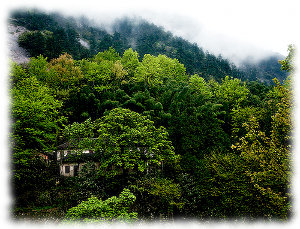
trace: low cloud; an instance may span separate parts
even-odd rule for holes
[[[202,22],[197,18],[176,12],[151,11],[146,9],[140,10],[129,10],[131,9],[124,10],[118,9],[107,11],[92,9],[88,10],[80,9],[71,12],[71,11],[64,9],[65,10],[57,11],[64,15],[71,16],[78,18],[82,16],[86,17],[93,26],[97,26],[106,29],[109,33],[113,33],[113,24],[117,19],[121,19],[125,17],[137,20],[143,19],[158,26],[162,26],[166,31],[170,31],[173,35],[181,37],[193,43],[195,43],[205,51],[207,50],[217,56],[220,55],[224,58],[228,59],[238,66],[245,60],[255,62],[263,59],[275,54],[274,52],[264,49],[261,44],[251,43],[235,36],[232,36],[228,33],[221,32],[209,27],[205,21]]]
[[[194,19],[193,18],[178,14],[166,13],[157,13],[146,11],[142,13],[127,12],[119,12],[115,15],[111,13],[96,15],[89,15],[89,18],[93,20],[94,24],[106,29],[109,33],[113,31],[112,26],[115,20],[127,17],[137,21],[141,19],[144,19],[158,26],[162,26],[166,31],[170,31],[173,35],[181,37],[193,43],[195,43],[205,51],[207,50],[217,56],[220,55],[224,58],[228,59],[238,66],[245,61],[249,61],[256,62],[275,54],[274,52],[264,49],[258,44],[250,43],[229,35],[212,30],[205,25]]]

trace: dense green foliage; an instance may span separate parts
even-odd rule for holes
[[[173,164],[177,161],[171,141],[168,140],[168,134],[164,127],[155,128],[154,122],[139,114],[126,109],[117,108],[110,111],[109,114],[103,117],[99,126],[99,135],[96,147],[96,149],[99,153],[100,167],[100,172],[105,176],[114,176],[121,172],[124,176],[128,176],[129,172],[135,172],[142,173],[158,166],[162,166],[163,164]]]
[[[115,220],[130,221],[137,219],[137,212],[130,212],[130,207],[131,209],[136,198],[128,189],[124,189],[120,194],[118,198],[114,196],[104,201],[102,201],[93,196],[86,201],[81,202],[79,205],[68,210],[65,217],[67,221],[79,220],[83,220],[85,222],[98,222],[110,220]]]
[[[121,52],[111,47],[83,59],[64,53],[54,57],[34,56],[27,65],[21,66],[13,64],[11,70],[11,112],[13,120],[11,135],[12,162],[13,168],[14,212],[16,216],[42,209],[60,213],[66,221],[91,221],[151,219],[167,220],[179,217],[183,219],[225,218],[274,219],[286,220],[290,216],[291,206],[290,179],[291,174],[290,157],[293,124],[291,119],[292,99],[293,48],[291,45],[289,58],[281,61],[282,69],[291,74],[283,84],[274,78],[274,86],[268,86],[257,81],[245,82],[231,75],[207,79],[203,73],[192,74],[181,61],[159,53],[154,55],[127,49]],[[77,177],[62,177],[59,172],[59,163],[52,153],[60,145],[66,143],[78,150],[78,154],[65,158],[65,162],[85,162]],[[53,25],[49,16],[47,24],[37,20],[26,25],[26,19],[22,22],[24,26],[50,31]],[[84,157],[83,150],[94,150],[92,157]],[[19,24],[23,16],[18,16]]]

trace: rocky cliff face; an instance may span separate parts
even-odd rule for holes
[[[27,30],[25,28],[20,26],[16,26],[12,24],[8,24],[8,42],[9,54],[9,58],[13,61],[18,63],[19,64],[28,63],[30,59],[28,58],[30,57],[27,51],[19,46],[17,40],[18,42],[18,38],[20,35],[21,34]]]

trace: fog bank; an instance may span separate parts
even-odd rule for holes
[[[164,13],[165,14],[146,11],[142,13],[130,12],[107,13],[95,14],[90,13],[88,14],[82,14],[90,21],[93,26],[103,28],[111,34],[113,31],[113,25],[115,21],[126,17],[137,23],[143,20],[145,20],[158,26],[164,27],[165,31],[170,31],[173,35],[181,37],[192,43],[196,43],[200,47],[217,56],[221,54],[224,58],[228,59],[238,66],[243,62],[251,60],[254,63],[275,54],[275,52],[267,49],[258,44],[241,40],[229,34],[222,33],[210,28],[206,25],[197,21],[190,17],[178,14]],[[280,55],[284,55],[281,52]],[[76,15],[68,14],[74,16]]]

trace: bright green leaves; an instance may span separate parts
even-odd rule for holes
[[[57,134],[65,119],[60,112],[63,103],[55,99],[48,87],[44,85],[33,75],[28,74],[18,66],[15,66],[11,73],[14,80],[10,93],[11,97],[11,115],[12,119],[11,130],[11,140],[13,172],[13,179],[15,198],[17,203],[21,205],[33,199],[38,202],[37,190],[42,190],[53,184],[53,175],[51,178],[50,170],[46,163],[41,158],[39,154],[53,148],[56,142]]]
[[[134,80],[138,82],[143,82],[147,85],[150,86],[157,86],[160,84],[162,84],[162,80],[159,78],[159,74],[160,70],[159,67],[159,63],[156,58],[148,54],[146,54],[143,59],[141,64],[136,68],[136,72],[134,76]]]
[[[263,119],[264,111],[262,108],[258,107],[250,106],[246,106],[248,107],[241,107],[233,108],[231,112],[232,132],[232,136],[233,140],[237,141],[240,137],[245,135],[246,133],[246,131],[244,127],[243,128],[243,124],[248,122],[251,117],[255,115],[255,116],[257,119],[257,121]]]
[[[127,71],[123,68],[123,65],[122,65],[120,60],[118,60],[113,64],[112,68],[112,72],[114,76],[116,83],[117,84],[119,85],[120,83],[122,84],[126,84],[128,80],[126,78],[127,74],[128,75]]]
[[[28,78],[29,76],[28,72],[21,66],[16,64],[17,63],[12,62],[10,68],[11,66],[10,75],[10,80],[12,84],[12,86],[16,86],[24,79]]]
[[[81,70],[84,74],[86,81],[90,84],[92,84],[95,90],[101,93],[102,91],[117,87],[121,84],[125,84],[129,81],[127,77],[128,73],[124,67],[122,63],[123,63],[123,58],[122,61],[118,53],[116,53],[114,49],[110,49],[107,51],[101,52],[96,55],[92,60],[85,60],[85,59],[78,61],[78,66],[79,64]]]
[[[112,87],[117,81],[122,81],[127,73],[124,69],[121,63],[121,58],[117,52],[114,49],[110,48],[109,50],[102,52],[98,53],[93,59],[92,61],[92,65],[94,70],[94,79],[92,78],[88,77],[89,82],[92,79],[93,79],[93,82],[100,91],[104,89],[108,89]],[[96,78],[95,82],[94,81]]]
[[[68,210],[65,217],[66,221],[78,221],[80,220],[84,222],[92,222],[115,221],[128,221],[137,220],[137,213],[131,210],[136,198],[128,189],[124,189],[120,194],[119,197],[114,196],[107,199],[103,201],[93,196],[86,201],[81,202],[79,205]]]
[[[133,77],[134,73],[136,69],[139,64],[139,55],[135,50],[134,52],[131,48],[127,50],[126,49],[122,57],[121,62],[124,68],[128,73],[130,77]]]
[[[168,80],[168,79],[187,80],[186,74],[186,70],[183,64],[179,63],[180,62],[176,59],[173,59],[168,57],[164,55],[158,55],[157,58],[159,65],[160,74],[160,78],[164,81]]]
[[[289,53],[285,60],[282,60],[278,62],[281,64],[281,70],[288,71],[288,72],[292,72],[294,69],[294,62],[295,50],[295,46],[293,45],[289,45],[288,49]]]
[[[220,84],[216,82],[211,82],[211,85],[213,89],[213,94],[216,99],[226,107],[230,109],[241,105],[246,102],[248,98],[249,90],[246,86],[244,82],[243,84],[239,79],[235,78],[231,78],[227,75],[222,81]]]
[[[102,52],[100,52],[94,57],[94,61],[98,63],[102,62],[103,61],[107,61],[114,62],[121,59],[121,58],[118,53],[114,49],[110,47],[109,50],[106,50]]]
[[[82,60],[78,62],[81,70],[84,74],[85,80],[90,84],[92,84],[95,90],[101,92],[104,90],[109,89],[112,87],[111,83],[113,79],[112,72],[113,63],[110,61],[105,60],[98,63],[93,61],[86,60]]]
[[[67,126],[65,126],[65,128],[62,132],[64,141],[69,143],[71,148],[76,149],[76,153],[80,155],[81,151],[84,150],[92,150],[94,147],[94,141],[93,137],[97,131],[97,124],[96,122],[92,122],[90,118],[81,123],[75,122]]]
[[[221,83],[215,82],[217,81],[212,80],[208,82],[210,87],[212,91],[213,99],[215,103],[222,104],[222,108],[225,112],[222,118],[224,122],[223,128],[228,135],[232,135],[232,117],[231,113],[233,109],[237,109],[242,108],[246,106],[248,102],[249,89],[247,88],[245,83],[242,83],[242,81],[236,78],[231,78],[233,77],[226,76]]]
[[[20,140],[17,144],[19,148],[22,144],[26,149],[44,149],[50,146],[54,143],[59,126],[63,120],[59,112],[62,105],[62,103],[58,101],[50,94],[50,90],[45,86],[40,85],[40,84],[35,77],[28,77],[17,83],[17,86],[13,87],[11,92],[12,100],[12,117],[14,121],[13,126],[13,134],[19,136],[17,139]]]
[[[145,54],[141,63],[136,69],[134,77],[135,81],[139,82],[143,82],[149,87],[161,85],[165,81],[169,79],[185,79],[185,69],[183,65],[178,62],[178,60],[169,58],[163,55],[160,55],[156,57],[148,54]]]
[[[291,136],[291,132],[293,128],[292,124],[291,111],[293,107],[292,100],[292,92],[290,88],[283,86],[285,85],[280,85],[278,81],[276,79],[275,81],[277,85],[274,88],[274,93],[278,94],[277,95],[278,100],[277,101],[274,115],[272,117],[272,130],[271,135],[272,139],[277,146],[278,147],[282,146],[285,147],[290,147]]]
[[[164,163],[176,163],[177,157],[174,152],[174,149],[171,143],[168,139],[168,135],[165,128],[161,127],[157,129],[150,120],[136,113],[126,109],[117,108],[109,112],[109,114],[103,117],[99,126],[99,135],[97,143],[97,153],[99,153],[101,162],[100,171],[103,175],[111,175],[113,176],[122,173],[128,173],[130,169],[135,172],[142,173],[148,168],[152,166],[160,166]]]
[[[51,74],[48,69],[48,63],[47,58],[45,58],[41,55],[39,55],[39,56],[35,58],[33,56],[31,59],[28,65],[29,65],[28,71],[30,75],[35,75],[38,80],[43,82],[47,82],[48,78],[50,75]]]
[[[63,132],[64,136],[69,140],[70,139],[76,139],[89,138],[93,138],[94,136],[94,131],[96,127],[96,126],[95,122],[92,122],[90,118],[81,123],[75,122],[65,127],[64,131]]]
[[[185,69],[183,65],[178,62],[178,60],[169,58],[163,55],[160,55],[157,57],[147,54],[143,58],[142,62],[139,62],[138,58],[139,56],[137,52],[130,49],[126,50],[121,58],[118,53],[115,52],[114,49],[110,49],[107,51],[101,52],[94,57],[93,62],[95,62],[99,65],[105,62],[107,66],[107,69],[111,69],[111,73],[115,76],[113,78],[123,84],[130,82],[142,82],[149,86],[156,86],[160,84],[167,79],[174,79],[176,78],[181,79],[185,79]]]
[[[287,219],[290,213],[290,201],[291,195],[289,191],[290,185],[289,185],[291,170],[289,162],[291,146],[290,144],[292,127],[291,114],[292,105],[290,85],[282,85],[275,79],[276,86],[271,89],[268,94],[264,91],[265,96],[260,96],[264,101],[252,103],[245,103],[249,93],[246,88],[237,81],[226,78],[225,79],[215,92],[214,94],[223,105],[227,106],[227,110],[231,111],[228,118],[231,118],[232,130],[232,140],[237,141],[232,147],[232,151],[226,152],[215,151],[210,155],[205,157],[205,163],[212,177],[207,181],[210,185],[208,197],[212,200],[218,202],[218,207],[212,211],[219,216],[243,216],[252,218],[258,216],[266,218],[277,217],[281,219]],[[259,94],[263,92],[258,90],[263,87],[255,87],[256,92],[251,94]]]
[[[206,81],[201,77],[199,75],[195,74],[190,77],[189,81],[191,89],[196,91],[197,94],[200,94],[207,99],[210,99],[212,97],[212,93],[210,88]]]
[[[274,141],[277,146],[282,146],[286,147],[290,145],[291,137],[293,128],[292,124],[291,112],[293,108],[293,90],[290,84],[290,80],[287,80],[286,84],[280,84],[278,80],[275,77],[274,81],[276,85],[269,91],[268,95],[268,99],[266,105],[266,109],[268,110],[270,117],[270,124],[271,128],[270,133]]]

